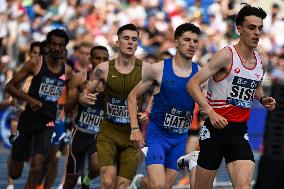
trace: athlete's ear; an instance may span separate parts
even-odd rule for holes
[[[117,47],[119,48],[120,44],[119,40],[120,36],[119,34],[117,37],[116,43],[115,41]]]
[[[116,44],[116,46],[119,47],[119,41],[117,39]]]
[[[237,27],[237,31],[240,36],[242,31],[242,26],[240,25],[238,26]]]
[[[177,39],[175,41],[174,39],[175,46],[178,47],[179,43]]]

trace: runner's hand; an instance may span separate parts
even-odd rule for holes
[[[96,102],[98,93],[90,93],[82,91],[84,92],[80,93],[79,98],[79,102],[83,105],[95,105],[95,100]]]
[[[275,109],[276,102],[274,98],[270,97],[264,97],[262,100],[262,105],[267,108],[267,109],[271,111]]]
[[[32,98],[31,98],[28,103],[33,111],[37,111],[42,108],[42,104],[39,100]]]
[[[201,108],[199,112],[199,116],[200,116],[202,120],[206,120],[208,118],[208,114]]]
[[[208,116],[213,127],[215,127],[217,129],[221,129],[225,127],[227,124],[228,126],[228,122],[227,119],[217,113],[213,110],[209,112],[208,115]]]
[[[133,145],[135,145],[141,148],[145,146],[145,144],[143,136],[141,131],[139,130],[141,129],[133,129],[135,130],[131,130],[130,139],[131,142],[135,144]]]
[[[148,114],[145,112],[140,112],[136,115],[138,115],[138,120],[141,125],[144,124],[148,123]]]

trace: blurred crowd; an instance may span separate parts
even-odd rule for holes
[[[213,54],[219,49],[234,43],[238,40],[238,35],[234,23],[235,16],[240,6],[240,0],[5,0],[4,0],[0,0],[0,55],[1,59],[0,68],[0,94],[7,80],[9,70],[17,70],[28,58],[29,45],[33,41],[40,41],[44,40],[48,31],[55,28],[64,28],[68,33],[71,39],[67,48],[69,57],[71,61],[76,61],[76,56],[79,45],[83,42],[90,42],[96,45],[101,45],[107,47],[112,57],[117,53],[116,40],[116,33],[119,26],[129,23],[134,23],[140,30],[140,40],[137,52],[137,56],[150,62],[155,62],[167,56],[174,55],[175,51],[172,37],[174,31],[177,26],[185,22],[190,22],[199,26],[203,32],[198,51],[195,56],[194,61],[202,66],[208,62]],[[262,48],[268,55],[270,62],[268,71],[264,80],[264,85],[270,86],[272,80],[279,79],[284,80],[284,37],[282,36],[284,32],[284,16],[283,7],[276,3],[271,3],[268,13],[268,17],[265,19],[262,38],[259,43]],[[251,5],[257,5],[258,1],[254,0],[249,2]],[[0,100],[2,100],[3,95],[0,95]]]

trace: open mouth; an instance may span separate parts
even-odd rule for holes
[[[253,41],[258,42],[260,40],[257,38],[252,38]]]

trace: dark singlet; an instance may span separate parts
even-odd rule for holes
[[[129,125],[130,123],[128,112],[127,98],[132,89],[137,85],[140,81],[142,77],[142,61],[136,58],[134,69],[128,74],[123,74],[117,71],[115,67],[115,59],[109,61],[109,68],[108,77],[106,83],[106,87],[104,91],[105,97],[105,121],[113,124],[120,125]],[[140,112],[142,105],[142,97],[138,99],[138,109]]]
[[[100,124],[103,118],[104,112],[104,95],[103,93],[99,93],[97,96],[96,104],[91,106],[84,106],[79,103],[78,108],[78,113],[75,119],[76,127],[79,131],[81,131],[85,133],[93,134],[97,134],[98,133],[100,128]],[[90,79],[90,75],[88,71],[87,78],[88,81]]]
[[[50,71],[47,65],[46,61],[43,56],[42,59],[42,64],[39,73],[32,78],[31,84],[28,93],[28,95],[38,100],[42,103],[42,108],[39,110],[35,112],[30,108],[29,104],[26,105],[26,110],[24,111],[28,112],[39,113],[48,118],[48,119],[55,120],[57,111],[57,103],[58,99],[61,95],[64,87],[66,78],[65,75],[65,66],[63,65],[59,73],[54,73]]]

